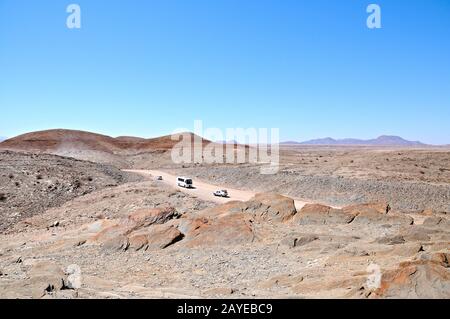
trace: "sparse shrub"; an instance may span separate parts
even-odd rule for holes
[[[43,178],[41,174],[38,174],[36,177],[37,180],[42,180]]]
[[[6,201],[7,197],[6,198],[6,194],[2,193],[0,193],[0,202],[2,202]]]
[[[14,177],[14,175],[13,174],[9,174],[8,178],[9,177],[11,179],[15,178]]]

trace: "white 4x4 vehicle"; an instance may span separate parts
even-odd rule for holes
[[[213,195],[219,197],[227,197],[229,196],[227,190],[219,190],[215,192],[214,191]]]
[[[177,185],[180,187],[189,188],[193,188],[193,182],[191,178],[181,177],[177,177]]]

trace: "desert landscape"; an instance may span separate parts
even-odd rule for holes
[[[257,164],[175,164],[171,159],[171,151],[176,142],[170,136],[148,139],[133,137],[111,137],[94,133],[61,129],[33,132],[0,142],[0,298],[359,298],[450,298],[450,148],[446,146],[431,146],[418,143],[406,144],[392,137],[358,143],[354,141],[315,141],[308,144],[284,143],[280,145],[280,168],[277,174],[261,175]],[[176,182],[177,175],[193,178],[195,189],[178,188]],[[227,188],[230,198],[214,197],[212,191]],[[236,144],[235,152],[247,153],[252,146]],[[212,142],[203,139],[204,146]]]

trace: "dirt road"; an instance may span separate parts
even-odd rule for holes
[[[220,203],[225,203],[231,201],[237,200],[242,201],[247,201],[251,199],[257,192],[239,190],[211,184],[205,182],[197,179],[193,180],[195,189],[187,189],[178,187],[176,181],[176,176],[166,172],[155,170],[126,170],[127,172],[131,172],[149,176],[162,176],[163,180],[160,182],[171,186],[180,190],[184,192],[188,193],[204,200]],[[227,189],[230,196],[229,198],[223,198],[214,196],[213,193],[214,192],[221,189]],[[302,208],[307,202],[295,200],[295,205],[298,210]]]

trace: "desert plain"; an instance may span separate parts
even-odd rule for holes
[[[365,298],[450,298],[450,148],[442,146],[281,145],[279,172],[271,175],[262,175],[258,164],[214,164],[196,163],[174,164],[170,155],[174,142],[168,136],[150,139],[127,137],[114,138],[93,133],[64,130],[50,130],[22,135],[0,143],[0,298]],[[195,189],[180,189],[175,183],[176,176],[188,176],[194,180]],[[230,198],[214,198],[212,191],[227,188]],[[235,145],[236,152],[248,152],[248,146]]]

